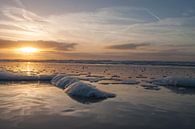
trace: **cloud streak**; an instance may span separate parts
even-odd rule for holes
[[[139,48],[139,47],[150,46],[150,44],[148,43],[134,44],[136,43],[129,43],[125,44],[115,45],[108,46],[105,48],[112,49],[125,50],[133,50]]]
[[[2,11],[3,15],[9,19],[5,21],[0,19],[0,24],[20,28],[24,31],[15,31],[15,35],[19,33],[25,35],[25,38],[30,39],[31,37],[39,39],[46,37],[52,40],[61,39],[61,40],[65,38],[69,40],[75,40],[83,42],[88,42],[93,40],[93,42],[105,42],[115,37],[119,39],[124,39],[123,32],[120,31],[128,27],[133,25],[154,22],[156,22],[157,19],[155,15],[150,13],[152,12],[148,10],[141,8],[118,7],[108,8],[104,8],[98,9],[92,12],[81,12],[71,13],[60,15],[51,15],[46,18],[29,11],[24,8],[8,7],[4,7]],[[2,30],[7,33],[0,35],[10,36],[11,37],[13,32],[8,31],[10,30]],[[18,36],[18,37],[19,41],[22,38]]]
[[[43,40],[35,41],[18,41],[4,40],[0,40],[0,49],[10,49],[14,48],[27,47],[29,46],[33,47],[42,48],[46,51],[60,51],[62,52],[75,50],[75,48],[77,44],[78,43],[67,43],[63,42],[49,41],[41,41]]]

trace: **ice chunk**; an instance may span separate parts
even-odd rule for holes
[[[65,89],[65,92],[71,96],[73,96],[85,98],[92,98],[97,99],[106,98],[115,97],[115,95],[111,93],[109,93],[102,91],[91,85],[86,83],[80,82],[76,82],[72,84]]]
[[[195,89],[195,78],[180,77],[164,77],[166,78],[158,79],[151,81],[151,83],[158,85],[167,86],[171,86],[186,87],[194,87]]]
[[[87,102],[96,102],[96,101],[92,101],[90,100],[104,99],[111,97],[115,97],[115,94],[109,93],[102,91],[91,85],[83,82],[79,81],[80,80],[74,77],[70,77],[65,75],[56,75],[51,81],[52,84],[60,88],[64,89],[65,92],[72,98],[80,102],[85,103],[87,99]],[[98,102],[99,100],[97,101]]]

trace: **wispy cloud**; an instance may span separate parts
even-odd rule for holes
[[[123,32],[120,31],[132,25],[155,22],[158,18],[148,10],[140,8],[117,7],[113,8],[105,8],[99,9],[93,12],[83,12],[71,13],[60,15],[52,15],[46,18],[38,15],[23,8],[9,7],[5,7],[2,11],[3,15],[10,19],[6,20],[7,21],[1,20],[0,23],[9,26],[19,27],[25,31],[20,31],[26,37],[31,37],[40,39],[42,37],[49,37],[55,39],[77,40],[80,41],[87,42],[91,41],[96,42],[107,42],[107,40],[111,40],[114,36],[122,39],[126,36],[122,36]],[[8,30],[3,31],[7,32],[6,36],[10,36]],[[22,37],[18,37],[19,40]],[[18,34],[17,30],[15,33]]]
[[[46,19],[40,16],[39,16],[32,12],[26,10],[26,9],[14,7],[5,7],[4,9],[3,7],[2,13],[10,19],[14,21],[25,22],[25,21],[28,22],[46,22]]]
[[[127,44],[113,45],[108,46],[105,48],[111,49],[124,50],[131,50],[139,48],[139,47],[150,46],[150,44],[148,43],[142,43],[138,44],[132,43],[127,43]]]

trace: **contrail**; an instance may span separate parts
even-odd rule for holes
[[[25,6],[21,0],[13,0],[14,2],[22,8],[25,8]]]
[[[148,13],[156,19],[156,20],[161,21],[160,17],[159,17],[153,13],[153,12],[148,9],[145,9]]]

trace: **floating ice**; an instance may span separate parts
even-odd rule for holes
[[[164,77],[166,78],[158,79],[151,81],[152,84],[160,85],[165,86],[171,86],[186,87],[194,87],[195,89],[195,78],[180,77]]]
[[[95,87],[89,84],[88,84],[81,82],[76,82],[72,84],[65,89],[65,92],[69,94],[71,96],[81,97],[86,98],[93,98],[97,99],[106,98],[115,97],[115,95],[111,93],[106,93],[108,92],[101,91]]]
[[[86,98],[101,99],[105,98],[114,97],[115,95],[113,94],[101,91],[95,87],[89,84],[82,82],[80,82],[77,78],[71,77],[69,77],[65,75],[56,75],[51,81],[52,84],[65,90],[65,91],[68,95],[77,97]]]

